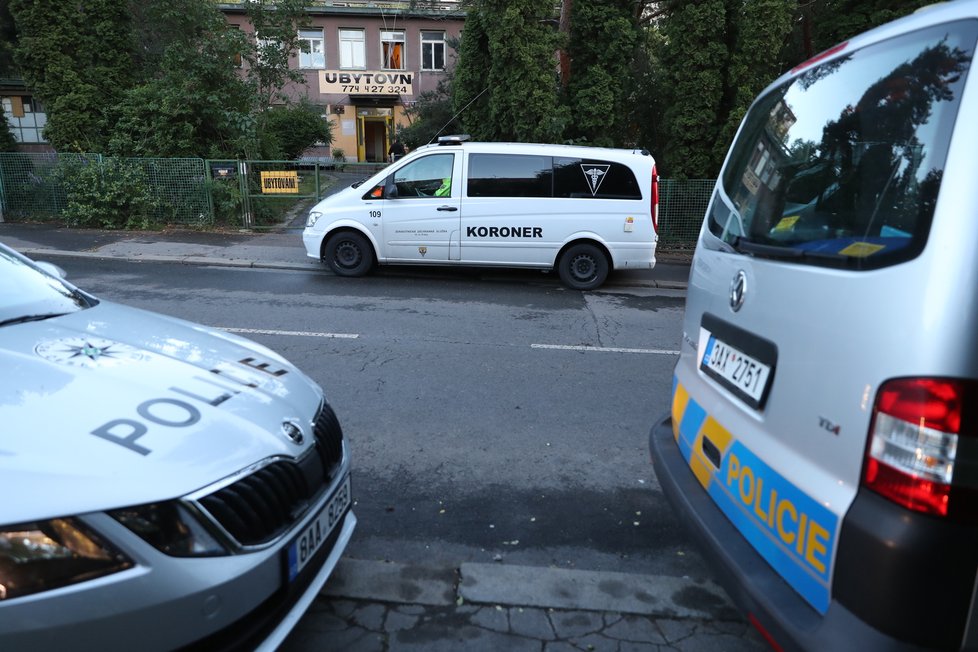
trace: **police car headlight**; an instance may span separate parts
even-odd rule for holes
[[[307,229],[313,227],[322,216],[322,213],[317,211],[310,211],[307,217],[306,225]]]
[[[187,507],[175,501],[133,507],[111,511],[110,515],[154,547],[167,555],[179,557],[200,557],[226,555],[230,552],[212,535],[203,526]]]
[[[74,518],[59,518],[37,522],[0,526],[0,601],[46,591],[118,572],[132,567],[134,562]]]

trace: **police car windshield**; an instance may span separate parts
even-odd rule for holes
[[[18,323],[57,316],[90,307],[90,303],[85,296],[59,279],[41,271],[22,258],[3,248],[0,248],[0,325]]]
[[[925,244],[943,174],[950,137],[978,33],[974,20],[919,31],[878,43],[814,67],[768,93],[752,109],[733,148],[723,175],[721,190],[709,213],[709,230],[726,245],[752,255],[774,257],[818,265],[874,268],[916,257]]]

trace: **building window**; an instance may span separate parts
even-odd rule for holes
[[[299,29],[299,67],[321,69],[325,68],[325,55],[323,31],[319,29]]]
[[[361,69],[365,68],[365,39],[364,30],[360,29],[339,29],[340,49],[340,67],[346,69]]]
[[[445,70],[445,47],[444,32],[422,31],[421,36],[422,58],[422,70]]]
[[[384,69],[402,70],[405,69],[405,59],[404,55],[405,35],[403,31],[381,31],[382,65]]]
[[[2,98],[2,104],[9,129],[15,140],[20,143],[44,143],[48,142],[43,138],[43,128],[46,124],[46,115],[41,104],[29,96],[9,96]]]

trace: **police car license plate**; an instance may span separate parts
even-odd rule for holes
[[[351,502],[350,476],[347,474],[340,486],[328,502],[315,517],[290,544],[287,549],[288,581],[294,580],[311,559],[329,539],[330,534],[340,521]]]
[[[739,394],[744,394],[750,399],[750,403],[756,407],[764,394],[770,377],[771,367],[718,338],[703,328],[700,338],[701,343],[706,339],[706,346],[701,349],[703,353],[700,366],[705,372],[725,386]]]

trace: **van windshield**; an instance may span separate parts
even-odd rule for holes
[[[921,30],[869,46],[812,68],[762,97],[750,110],[724,171],[720,191],[713,202],[708,219],[709,231],[720,240],[704,243],[715,248],[732,248],[750,255],[781,258],[809,264],[871,269],[916,257],[925,244],[941,182],[950,138],[978,33],[978,22],[969,20]]]

